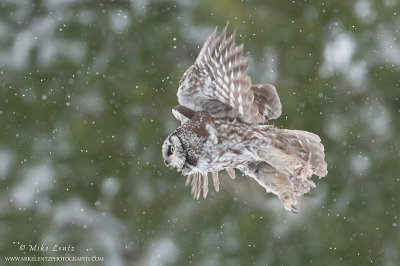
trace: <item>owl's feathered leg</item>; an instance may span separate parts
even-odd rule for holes
[[[243,168],[243,172],[254,179],[269,192],[277,195],[286,210],[288,210],[294,213],[297,213],[297,200],[289,178],[287,175],[273,167],[267,163],[263,161],[253,161],[245,164]]]

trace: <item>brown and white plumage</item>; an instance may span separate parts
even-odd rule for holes
[[[238,46],[235,43],[235,31],[230,37],[226,38],[227,25],[220,35],[216,36],[216,28],[204,44],[194,64],[186,70],[180,82],[177,95],[179,104],[187,107],[195,111],[208,111],[213,117],[224,118],[238,117],[242,121],[252,123],[260,123],[279,117],[281,113],[281,104],[278,95],[274,86],[267,84],[251,86],[251,78],[247,75],[248,61],[243,55],[243,44]]]
[[[297,198],[316,186],[310,178],[314,174],[322,177],[327,174],[327,165],[324,159],[324,148],[318,136],[307,131],[278,129],[273,126],[258,124],[280,116],[282,107],[275,86],[267,84],[251,85],[251,78],[247,75],[248,61],[243,55],[243,45],[237,46],[235,42],[235,32],[226,39],[226,26],[220,35],[216,36],[216,29],[204,44],[194,64],[186,70],[180,82],[177,94],[179,105],[172,109],[173,115],[183,124],[168,136],[163,144],[162,151],[165,164],[176,168],[187,176],[186,185],[191,185],[194,198],[199,198],[202,190],[204,199],[208,192],[208,174],[211,174],[215,191],[219,190],[218,172],[225,169],[231,178],[236,178],[234,167],[254,179],[269,192],[276,194],[287,210],[295,211]]]

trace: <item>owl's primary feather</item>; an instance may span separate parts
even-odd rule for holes
[[[198,199],[203,191],[204,199],[208,193],[208,174],[211,173],[214,189],[219,190],[218,172],[224,169],[233,180],[236,176],[234,167],[254,179],[269,192],[274,193],[282,202],[285,209],[295,212],[298,197],[306,193],[315,185],[311,178],[313,174],[322,177],[327,174],[327,165],[324,158],[324,148],[318,136],[309,132],[297,130],[278,129],[270,125],[259,125],[259,123],[278,118],[283,110],[275,86],[267,84],[251,84],[251,78],[247,75],[248,61],[243,56],[243,45],[237,46],[235,42],[235,32],[226,39],[226,26],[220,35],[216,36],[216,29],[204,44],[194,64],[186,70],[180,82],[177,94],[179,105],[173,108],[172,113],[183,124],[168,136],[161,147],[166,166],[178,168],[187,178],[185,185],[191,185],[192,195]]]
[[[257,85],[251,85],[251,78],[247,75],[248,61],[243,55],[243,45],[236,46],[235,41],[235,31],[230,37],[226,38],[227,25],[220,35],[216,36],[216,28],[204,44],[194,64],[186,70],[180,82],[177,95],[179,104],[187,107],[195,111],[207,111],[214,117],[225,119],[238,117],[242,121],[250,123],[261,123],[279,117],[281,113],[281,105],[279,97],[274,86],[269,84]]]

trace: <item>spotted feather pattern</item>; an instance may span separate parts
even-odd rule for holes
[[[243,121],[249,123],[261,123],[273,118],[277,118],[281,113],[281,106],[279,98],[275,88],[271,85],[258,85],[252,86],[251,79],[247,73],[248,65],[248,61],[243,55],[243,44],[236,46],[235,39],[236,31],[226,39],[227,25],[220,35],[216,36],[216,28],[204,44],[195,62],[184,74],[181,80],[177,95],[180,104],[197,111],[204,110],[209,112],[213,116],[219,118],[229,118],[238,116]]]
[[[206,94],[212,97],[216,97],[221,102],[237,110],[242,115],[246,116],[256,123],[262,120],[257,108],[254,104],[254,95],[251,90],[251,78],[247,75],[248,61],[243,55],[243,44],[237,46],[235,43],[235,31],[230,37],[226,39],[226,33],[227,27],[225,27],[220,35],[215,38],[215,31],[209,38],[208,42],[203,47],[196,61],[196,63],[204,69],[207,74],[206,84],[215,85],[216,89],[210,90],[205,90]]]

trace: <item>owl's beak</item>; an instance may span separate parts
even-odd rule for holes
[[[165,159],[164,162],[166,166],[169,166],[170,162],[168,159]]]

